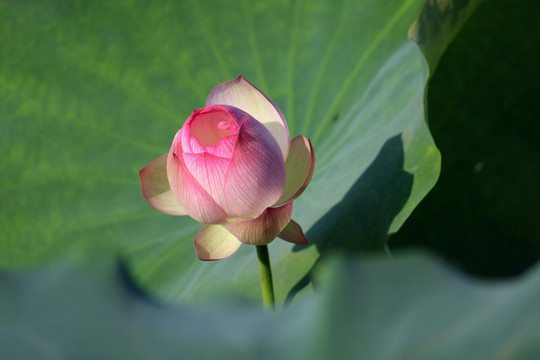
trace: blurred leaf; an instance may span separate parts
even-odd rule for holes
[[[526,0],[515,4],[502,0],[491,0],[480,5],[444,55],[429,85],[428,103],[430,128],[443,155],[442,172],[438,184],[417,209],[397,235],[390,240],[391,249],[409,245],[431,248],[462,268],[482,276],[509,276],[521,273],[540,259],[540,193],[539,189],[540,167],[540,53],[537,48],[540,41],[540,1]]]
[[[167,307],[136,295],[126,284],[114,263],[100,258],[81,266],[67,265],[38,273],[1,274],[0,279],[0,307],[7,310],[0,315],[0,347],[3,357],[10,359],[176,359],[180,358],[223,359],[351,359],[492,359],[496,358],[525,359],[535,358],[540,350],[540,309],[537,305],[540,297],[540,268],[515,282],[497,283],[472,282],[458,275],[429,256],[409,253],[392,259],[345,260],[336,258],[324,264],[317,279],[318,295],[301,300],[280,312],[269,313],[250,304],[230,300],[192,307]]]
[[[282,300],[307,275],[320,253],[342,248],[351,253],[384,248],[388,234],[396,231],[437,180],[440,158],[424,121],[424,89],[429,70],[417,45],[408,39],[407,32],[422,7],[422,0],[308,2],[188,1],[150,2],[137,0],[91,1],[30,0],[17,2],[5,1],[0,4],[1,63],[0,82],[0,165],[3,175],[0,189],[1,215],[0,266],[7,268],[34,267],[50,261],[69,251],[83,254],[100,248],[126,255],[138,283],[167,300],[193,301],[229,292],[258,297],[257,269],[253,247],[244,246],[231,258],[215,263],[202,263],[195,258],[191,240],[201,226],[188,219],[161,214],[146,204],[140,192],[137,171],[155,158],[168,151],[173,136],[195,107],[203,107],[206,94],[217,84],[242,74],[261,89],[281,107],[289,122],[292,135],[302,133],[313,140],[317,161],[313,182],[296,204],[294,217],[304,228],[312,246],[292,249],[292,245],[277,240],[269,247],[275,271],[277,297]]]

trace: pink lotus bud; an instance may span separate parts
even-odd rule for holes
[[[307,138],[299,136],[290,141],[286,122],[279,108],[257,89],[241,77],[215,87],[207,98],[206,108],[195,110],[175,136],[169,154],[161,156],[140,171],[143,195],[152,206],[165,213],[175,215],[188,215],[206,225],[195,238],[194,244],[198,257],[203,260],[217,260],[231,255],[243,243],[260,245],[269,243],[277,236],[294,243],[307,243],[300,226],[292,220],[293,200],[301,194],[311,179],[314,165],[314,156],[311,144]]]
[[[176,135],[168,156],[167,171],[169,183],[176,198],[190,216],[201,223],[210,224],[226,223],[229,218],[255,218],[278,200],[283,192],[285,181],[285,166],[280,147],[272,135],[262,124],[240,109],[226,105],[212,105],[199,110],[195,110]]]

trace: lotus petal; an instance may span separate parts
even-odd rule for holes
[[[194,245],[197,256],[200,260],[210,261],[223,259],[230,256],[239,248],[242,243],[222,225],[206,225],[199,231],[194,240]]]
[[[172,215],[188,215],[175,197],[170,187],[167,175],[167,154],[164,154],[156,159],[139,171],[142,191],[144,197],[148,203],[161,212]]]
[[[281,152],[277,143],[273,137],[263,125],[248,115],[242,123],[234,151],[223,187],[225,195],[225,207],[228,218],[254,218],[258,216],[268,207],[272,206],[280,197],[283,192],[285,181],[285,167]]]
[[[182,154],[180,141],[177,141],[181,131],[181,129],[176,136],[168,156],[167,165],[167,173],[171,189],[178,201],[186,211],[189,216],[202,223],[207,224],[217,224],[224,223],[227,217],[225,212],[209,194],[187,170]]]
[[[302,194],[302,193],[308,185],[313,175],[315,160],[313,148],[309,139],[301,135],[299,135],[292,139],[288,157],[285,164],[286,172],[286,178],[284,190],[280,198],[276,203],[276,206],[286,203],[292,199],[295,199]]]
[[[229,231],[236,236],[236,238],[243,243],[255,245],[264,245],[269,243],[275,239],[290,221],[293,209],[293,201],[292,201],[282,206],[275,208],[267,208],[260,216],[255,219],[242,220],[233,223],[226,226]]]
[[[297,244],[303,245],[308,243],[306,238],[300,225],[291,219],[285,228],[279,233],[278,237],[284,240],[292,243]]]
[[[289,132],[285,118],[279,108],[259,90],[247,81],[241,75],[235,79],[221,84],[215,87],[207,97],[206,106],[221,104],[234,106],[248,113],[254,118],[265,125],[265,126],[275,138],[282,152],[283,158],[286,159],[289,151]]]

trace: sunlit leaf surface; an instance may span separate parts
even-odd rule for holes
[[[423,0],[293,2],[201,1],[153,2],[132,0],[112,1],[47,1],[1,2],[0,143],[2,176],[0,190],[1,213],[0,266],[4,268],[36,267],[69,252],[86,253],[100,248],[122,254],[141,285],[169,301],[193,301],[233,292],[254,298],[259,296],[254,247],[244,246],[228,260],[204,264],[195,257],[192,241],[200,225],[188,219],[161,214],[143,201],[137,171],[168,150],[174,134],[194,108],[204,106],[206,94],[216,85],[242,74],[278,104],[289,121],[291,135],[302,134],[312,139],[316,155],[316,167],[311,185],[297,201],[293,218],[304,227],[311,246],[294,246],[278,240],[270,245],[278,299],[282,302],[293,290],[310,289],[307,275],[320,254],[338,249],[353,253],[384,248],[388,234],[396,231],[438,178],[440,158],[427,129],[424,112],[425,85],[430,71],[417,45],[408,39],[408,32],[423,6]]]

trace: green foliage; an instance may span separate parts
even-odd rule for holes
[[[480,283],[465,279],[431,258],[417,254],[409,254],[395,259],[377,258],[361,261],[331,259],[322,265],[316,276],[318,296],[301,300],[276,313],[266,312],[252,305],[223,299],[201,306],[171,308],[142,298],[129,287],[115,263],[104,256],[82,265],[65,264],[61,267],[37,273],[6,275],[0,276],[0,307],[11,310],[0,314],[0,348],[5,359],[176,359],[180,358],[197,359],[419,359],[530,359],[538,356],[540,333],[538,298],[540,294],[540,268],[515,283]]]
[[[216,85],[241,73],[280,105],[289,122],[292,135],[302,133],[313,140],[317,161],[312,183],[296,203],[294,218],[305,228],[311,247],[293,247],[279,240],[269,246],[275,271],[277,299],[282,302],[294,287],[308,274],[319,255],[338,248],[353,253],[368,249],[382,250],[389,233],[395,232],[436,181],[439,170],[439,155],[425,124],[423,98],[429,69],[417,46],[407,38],[408,30],[420,11],[423,0],[308,2],[248,2],[188,1],[159,3],[131,0],[110,2],[64,1],[4,2],[0,32],[16,36],[4,36],[0,55],[3,60],[1,96],[2,168],[11,176],[2,178],[0,200],[10,208],[0,215],[4,235],[0,241],[0,265],[5,268],[35,267],[70,252],[85,253],[104,248],[121,254],[128,261],[137,281],[150,291],[170,301],[196,301],[228,292],[259,298],[257,267],[253,247],[245,246],[230,259],[210,264],[197,261],[191,243],[200,226],[190,219],[164,215],[149,207],[140,194],[137,171],[156,157],[168,151],[173,136],[194,107],[203,107],[206,94]]]
[[[430,72],[433,74],[441,56],[451,42],[469,17],[483,0],[427,0],[418,18],[409,31],[410,38],[417,43],[422,50],[430,66]]]
[[[425,108],[446,160],[440,186],[390,243],[392,252],[403,242],[434,246],[458,263],[487,264],[514,244],[512,237],[490,255],[491,238],[514,234],[529,256],[526,266],[538,258],[535,193],[525,199],[519,189],[534,189],[537,174],[538,56],[534,49],[540,39],[533,0],[516,5],[494,0],[479,5],[479,0],[297,1],[185,1],[145,2],[140,0],[102,1],[0,1],[0,170],[0,269],[0,308],[11,310],[0,313],[0,347],[4,358],[146,359],[150,358],[319,359],[335,358],[410,359],[530,359],[538,355],[540,269],[510,282],[475,282],[425,255],[385,255],[361,260],[355,255],[381,251],[438,179],[440,158],[426,125]],[[278,303],[287,305],[269,314],[250,300],[260,298],[255,249],[245,245],[228,260],[205,264],[196,259],[191,241],[201,226],[185,217],[168,216],[155,211],[142,199],[137,171],[168,149],[175,133],[194,108],[201,106],[212,87],[241,73],[278,104],[288,119],[292,135],[304,134],[313,140],[317,161],[312,183],[296,203],[294,218],[304,227],[311,245],[297,247],[278,240],[269,245]],[[16,269],[38,268],[54,261],[62,265],[30,273]],[[468,18],[461,36],[450,42]],[[430,95],[424,90],[431,73]],[[119,266],[111,253],[123,260]]]
[[[540,121],[540,52],[536,51],[540,40],[539,18],[540,2],[533,0],[521,1],[518,5],[501,0],[493,0],[482,4],[470,18],[443,57],[429,85],[428,104],[430,129],[443,156],[441,177],[434,188],[395,237],[390,239],[390,248],[395,250],[399,246],[421,246],[435,250],[464,269],[482,276],[511,276],[522,272],[540,259],[540,194],[538,187],[540,172]]]

